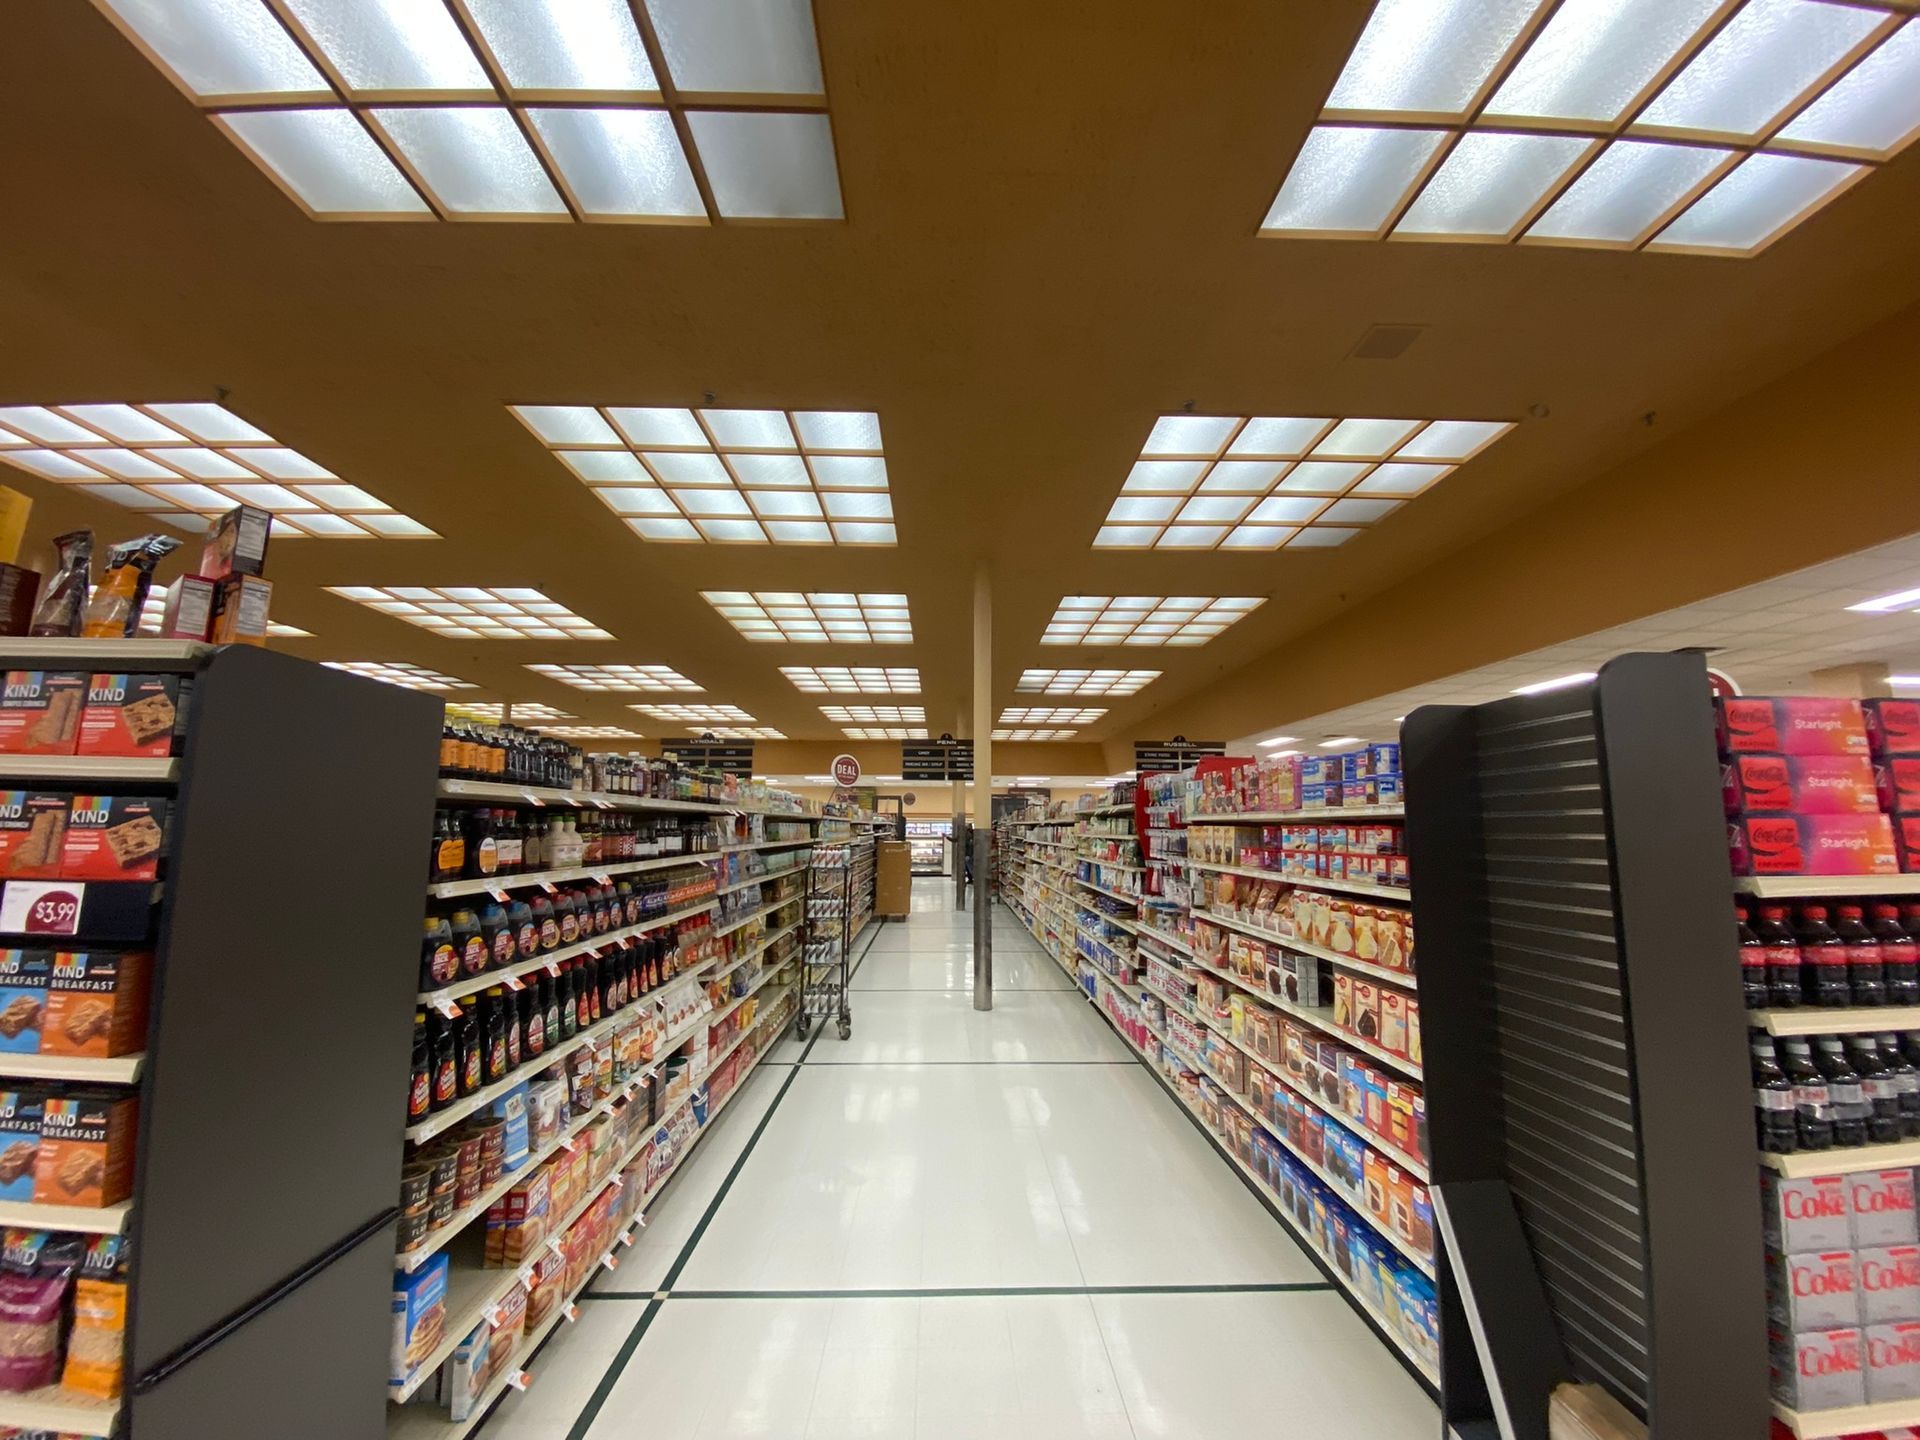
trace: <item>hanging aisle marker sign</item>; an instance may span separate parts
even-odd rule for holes
[[[1201,758],[1224,756],[1227,751],[1224,742],[1212,741],[1192,742],[1182,735],[1175,735],[1171,740],[1163,742],[1135,742],[1135,771],[1151,773],[1175,772],[1188,768]]]
[[[862,772],[858,759],[850,754],[842,753],[834,758],[830,768],[830,772],[837,786],[851,787],[857,784]]]
[[[904,781],[971,781],[973,777],[973,747],[971,741],[956,740],[947,733],[937,741],[929,744],[905,744],[901,745],[902,777]]]

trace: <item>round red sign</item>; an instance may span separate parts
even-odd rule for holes
[[[831,772],[835,783],[844,787],[854,786],[859,780],[861,775],[861,767],[856,757],[844,753],[835,757],[832,763]]]

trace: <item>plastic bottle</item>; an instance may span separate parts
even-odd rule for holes
[[[1887,1003],[1891,1005],[1920,1005],[1920,941],[1901,925],[1898,906],[1890,902],[1877,902],[1870,908],[1869,927],[1879,943],[1886,983]]]
[[[1826,1080],[1814,1063],[1809,1043],[1804,1038],[1786,1038],[1777,1047],[1782,1066],[1795,1087],[1796,1121],[1799,1150],[1828,1150],[1835,1144],[1833,1101]]]
[[[1761,906],[1755,932],[1767,954],[1769,1008],[1796,1008],[1803,1003],[1801,963],[1797,940],[1787,920],[1785,907],[1778,905]]]
[[[1802,906],[1795,929],[1802,962],[1802,988],[1809,1002],[1815,1006],[1836,1008],[1851,1004],[1852,993],[1847,970],[1848,957],[1845,946],[1828,922],[1828,908],[1821,904]]]
[[[1887,994],[1880,942],[1866,924],[1862,905],[1849,903],[1838,905],[1834,930],[1846,947],[1851,1003],[1855,1006],[1879,1006],[1886,1004]]]
[[[1745,906],[1736,907],[1736,932],[1744,1001],[1748,1009],[1763,1009],[1767,1007],[1769,998],[1766,957],[1767,949],[1748,924],[1748,913]]]
[[[1900,1139],[1902,1126],[1898,1083],[1887,1069],[1871,1036],[1848,1036],[1844,1045],[1848,1062],[1859,1076],[1868,1107],[1867,1127],[1869,1144],[1890,1144]]]
[[[1763,1152],[1784,1154],[1794,1152],[1798,1147],[1795,1086],[1779,1064],[1771,1038],[1763,1032],[1755,1032],[1751,1040],[1758,1144]]]
[[[1814,1050],[1815,1063],[1827,1081],[1833,1108],[1835,1145],[1844,1148],[1867,1144],[1869,1108],[1862,1079],[1853,1068],[1839,1038],[1835,1036],[1821,1036],[1816,1039]]]

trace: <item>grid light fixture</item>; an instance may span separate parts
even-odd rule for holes
[[[699,0],[195,0],[94,0],[97,7],[312,218],[334,220],[486,220],[711,223],[740,220],[837,221],[843,217],[833,138],[809,0],[756,0],[750,5]]]
[[[615,693],[700,693],[703,688],[667,665],[599,664],[527,664],[527,670],[582,690]]]
[[[1298,549],[1341,545],[1423,492],[1514,428],[1512,422],[1365,418],[1240,417],[1181,414],[1159,416],[1097,535],[1094,549]]]
[[[615,637],[553,601],[538,589],[521,587],[424,586],[328,586],[328,591],[452,639],[545,639],[610,640]]]
[[[907,597],[898,593],[700,592],[707,601],[747,639],[760,642],[907,644],[913,640]]]
[[[143,604],[138,626],[142,634],[159,636],[163,627],[166,599],[164,593],[158,590],[150,590]],[[266,633],[269,638],[311,638],[313,633],[293,625],[269,620]]]
[[[991,733],[992,740],[998,742],[1038,742],[1061,741],[1071,739],[1077,733],[1074,729],[1031,728],[996,728]]]
[[[1077,645],[1200,646],[1264,603],[1264,597],[1144,596],[1067,596],[1062,599],[1040,640],[1041,645]]]
[[[1903,0],[1419,0],[1380,0],[1263,223],[1263,233],[1318,238],[1503,242],[1735,256],[1755,255],[1920,135],[1920,29]]]
[[[325,666],[389,684],[420,691],[448,690],[469,690],[479,688],[473,684],[409,662],[351,661],[324,661]]]
[[[510,723],[517,726],[524,726],[551,721],[578,721],[578,716],[541,703],[540,702],[512,702],[510,722],[505,716],[506,706],[500,702],[452,702],[447,707],[449,711],[490,723]]]
[[[997,723],[1003,726],[1074,726],[1094,723],[1108,712],[1101,708],[1049,707],[1004,707]]]
[[[894,545],[896,535],[878,415],[870,412],[559,405],[511,405],[512,413],[642,538],[654,541],[813,545]]]
[[[271,511],[273,535],[339,538],[440,538],[430,528],[404,515],[216,403],[102,403],[0,406],[0,459],[40,477],[200,534],[205,521],[245,504]]]
[[[566,740],[637,739],[643,738],[642,734],[624,727],[608,725],[543,724],[536,727],[545,735]]]
[[[917,667],[874,667],[780,666],[780,671],[802,692],[864,695],[919,694],[922,687]]]
[[[1154,670],[1093,669],[1025,669],[1016,684],[1016,692],[1061,696],[1125,696],[1135,694],[1163,672]]]

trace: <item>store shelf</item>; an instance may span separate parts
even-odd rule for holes
[[[604,882],[618,876],[656,870],[690,866],[714,858],[710,853],[659,857],[641,860],[619,861],[508,875],[427,884],[427,893],[430,898],[452,898],[465,895],[506,891],[533,886],[549,886],[578,881]]]
[[[1188,859],[1184,857],[1162,857],[1169,860],[1188,864],[1192,869],[1275,881],[1297,888],[1357,895],[1403,903],[1411,903],[1410,891],[1407,887],[1383,885],[1370,882],[1301,875],[1257,867],[1233,866]]]
[[[1920,1006],[1766,1009],[1750,1011],[1748,1017],[1751,1025],[1775,1036],[1806,1036],[1826,1034],[1871,1033],[1920,1029]]]
[[[79,1437],[107,1436],[113,1433],[121,1408],[121,1400],[105,1401],[77,1394],[57,1385],[38,1390],[14,1394],[0,1394],[0,1427]],[[9,644],[9,653],[18,653],[12,648],[21,642],[15,641]]]
[[[1898,874],[1809,876],[1735,876],[1732,881],[1734,892],[1762,898],[1861,897],[1903,895],[1920,895],[1920,873]]]
[[[1140,895],[1131,895],[1112,890],[1088,880],[1075,876],[1074,883],[1088,889],[1132,905],[1138,905],[1141,899]]]
[[[669,912],[562,947],[510,966],[487,972],[432,991],[419,993],[416,998],[417,1005],[436,1009],[461,997],[502,984],[509,978],[517,978],[605,947],[712,911],[716,908],[716,901],[708,900],[700,904]],[[4,1073],[4,1064],[0,1064],[0,1073]]]
[[[1187,826],[1207,824],[1260,824],[1358,819],[1405,818],[1405,805],[1401,804],[1325,807],[1313,809],[1266,812],[1238,812],[1226,814],[1190,814],[1185,817]]]
[[[1785,1155],[1759,1152],[1760,1164],[1788,1178],[1798,1178],[1920,1166],[1920,1141],[1903,1141],[1895,1143],[1799,1152]]]
[[[99,1208],[41,1204],[23,1201],[0,1201],[0,1226],[42,1230],[59,1230],[93,1234],[122,1234],[134,1205],[130,1200]]]
[[[133,782],[148,784],[172,784],[178,780],[180,763],[176,758],[9,754],[0,757],[0,774],[19,779],[67,780],[86,783]]]
[[[104,1084],[133,1084],[138,1080],[145,1058],[144,1052],[115,1058],[97,1058],[34,1054],[0,1054],[0,1077],[68,1081]]]

